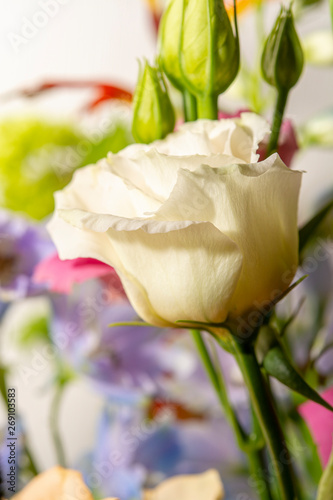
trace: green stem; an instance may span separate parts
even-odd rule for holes
[[[65,387],[65,384],[58,384],[51,406],[50,415],[50,428],[56,453],[58,465],[66,467],[66,462],[64,448],[63,446],[59,428],[59,416],[62,399]]]
[[[24,440],[24,451],[26,456],[28,460],[28,467],[31,472],[34,476],[37,476],[39,473],[36,464],[29,446],[26,441],[26,437]]]
[[[247,455],[251,473],[258,486],[257,491],[260,500],[272,500],[269,485],[266,478],[263,473],[264,467],[262,449],[258,449],[255,442],[251,440],[245,433],[239,422],[229,401],[224,381],[220,372],[216,370],[200,331],[196,330],[191,330],[192,336],[208,376],[211,381],[229,423],[233,429],[236,437],[237,442],[241,450]],[[260,443],[259,447],[263,449],[264,443]],[[264,482],[265,487],[261,488]],[[258,485],[258,480],[260,480],[260,484]]]
[[[282,121],[287,101],[289,91],[285,89],[279,89],[274,113],[272,129],[268,146],[267,148],[266,157],[277,151],[278,147],[278,142]]]
[[[293,478],[293,472],[290,465],[291,459],[280,424],[267,387],[251,345],[234,341],[234,345],[235,355],[247,386],[254,409],[256,413],[270,453],[272,463],[279,488],[281,500],[293,500],[297,499]]]
[[[198,118],[203,119],[208,119],[217,120],[218,116],[218,97],[215,95],[205,95],[207,96],[197,98],[198,112]]]
[[[183,94],[183,102],[184,112],[185,122],[194,121],[197,119],[197,107],[196,98],[191,93],[184,89]]]

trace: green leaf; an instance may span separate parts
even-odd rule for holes
[[[333,209],[333,200],[331,200],[309,221],[299,230],[299,254],[301,254],[305,247],[310,242],[313,235],[316,230],[320,224],[324,219],[329,212]]]
[[[307,383],[291,364],[287,356],[280,345],[276,345],[271,349],[270,349],[264,358],[263,365],[268,374],[272,376],[294,391],[333,412],[333,408],[312,388]]]
[[[318,490],[316,500],[333,500],[333,450],[332,450],[329,462],[324,472],[320,481]]]

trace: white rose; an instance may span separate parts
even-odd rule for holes
[[[302,173],[288,169],[276,154],[258,163],[257,146],[268,130],[266,122],[255,114],[243,113],[241,118],[216,121],[202,120],[182,125],[176,133],[170,134],[166,139],[147,145],[133,145],[91,166],[78,170],[70,184],[56,195],[56,211],[48,227],[62,258],[93,257],[115,267],[133,306],[141,317],[149,323],[162,326],[175,325],[178,320],[188,320],[218,323],[253,310],[287,288],[293,276],[298,260],[297,204]]]

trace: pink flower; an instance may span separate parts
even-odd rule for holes
[[[75,283],[81,283],[91,279],[99,278],[106,282],[108,289],[114,291],[114,299],[124,299],[126,296],[118,276],[113,268],[97,260],[90,258],[79,258],[72,260],[60,260],[57,253],[41,261],[36,267],[34,271],[33,280],[36,283],[47,283],[51,291],[59,293],[69,294],[72,288]]]
[[[300,414],[304,419],[308,425],[312,433],[315,442],[319,449],[319,454],[324,466],[328,463],[332,447],[333,423],[333,417],[331,412],[323,407],[311,401],[309,401],[301,405],[298,410]],[[333,406],[333,387],[320,394],[329,403]]]

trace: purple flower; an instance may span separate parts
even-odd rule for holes
[[[23,218],[6,211],[0,211],[0,297],[1,301],[6,302],[13,300],[36,294],[43,290],[43,286],[34,284],[31,279],[35,267],[41,260],[54,251],[54,247],[43,226],[34,224]]]

